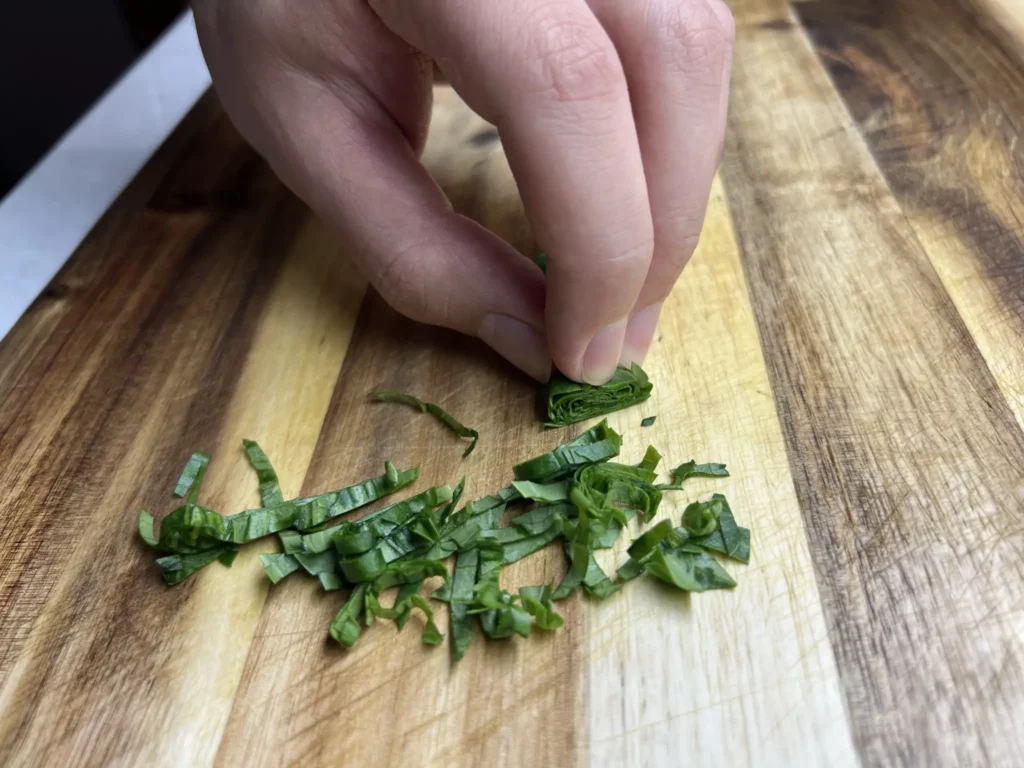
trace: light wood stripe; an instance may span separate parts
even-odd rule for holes
[[[645,366],[656,384],[652,401],[640,410],[659,416],[653,428],[640,429],[636,409],[613,415],[609,421],[629,437],[629,460],[638,460],[649,441],[660,449],[671,467],[686,460],[727,462],[732,478],[688,483],[686,493],[666,494],[662,515],[677,521],[685,504],[719,490],[727,495],[739,521],[751,528],[752,558],[750,566],[728,565],[740,584],[734,591],[695,595],[688,599],[638,583],[605,604],[586,606],[590,623],[591,761],[594,765],[667,765],[681,759],[701,765],[760,766],[857,765],[837,672],[787,458],[722,186],[715,184],[700,247],[666,306],[655,344]],[[627,557],[623,540],[615,559],[620,565]]]

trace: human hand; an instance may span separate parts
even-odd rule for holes
[[[413,319],[475,335],[532,376],[546,381],[552,362],[570,378],[599,384],[609,379],[617,365],[641,361],[651,343],[662,304],[697,243],[723,139],[733,39],[733,18],[720,0],[194,0],[196,21],[202,47],[223,105],[243,135],[301,198],[350,237],[357,263],[388,303]],[[418,161],[429,122],[433,59],[472,109],[497,126],[538,243],[549,255],[547,277],[500,239],[454,211]]]

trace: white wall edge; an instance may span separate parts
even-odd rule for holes
[[[90,108],[0,203],[0,339],[4,336],[67,260],[104,213],[209,87],[210,77],[199,47],[193,19],[190,11],[177,20],[151,48]]]

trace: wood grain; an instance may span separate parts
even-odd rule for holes
[[[1016,765],[1023,759],[1014,725],[1021,711],[1021,636],[1017,613],[1024,597],[1019,523],[1024,482],[1024,437],[985,362],[802,31],[792,24],[748,28],[735,65],[733,106],[724,171],[750,289],[825,603],[858,747],[868,765]]]
[[[839,681],[778,421],[723,189],[715,184],[700,247],[666,305],[654,346],[645,365],[656,385],[651,402],[640,410],[659,416],[653,428],[637,430],[640,415],[634,409],[610,416],[610,423],[629,438],[627,458],[636,462],[649,441],[663,452],[669,467],[694,457],[698,461],[728,461],[730,481],[700,481],[664,501],[660,516],[677,520],[684,504],[715,491],[725,492],[755,541],[750,567],[735,569],[740,586],[736,591],[695,595],[689,601],[658,589],[628,589],[614,601],[586,607],[591,626],[590,671],[594,705],[591,714],[591,764],[612,766],[675,764],[684,753],[698,765],[857,765]],[[618,566],[626,560],[625,539],[614,554]]]
[[[799,4],[799,14],[878,164],[1020,423],[1024,427],[1024,260],[1024,141],[1024,66],[979,27],[973,15],[953,4],[914,0],[872,15],[870,24],[847,6],[828,3]]]
[[[278,455],[284,487],[296,490],[307,467],[346,347],[362,288],[337,270],[320,230],[222,119],[181,153],[182,162],[145,209],[108,218],[57,281],[80,286],[80,298],[51,331],[43,348],[3,406],[2,485],[7,491],[1,543],[6,554],[0,574],[4,608],[0,621],[4,639],[0,701],[0,762],[15,764],[209,762],[227,716],[266,589],[257,559],[244,553],[231,571],[212,569],[182,589],[164,590],[132,531],[138,507],[165,507],[175,473],[192,448],[206,447],[218,457],[207,478],[206,499],[215,508],[238,508],[253,501],[254,492],[239,447],[242,435],[256,436]],[[309,340],[298,350],[293,342],[298,335]]]
[[[198,447],[214,453],[203,501],[229,512],[255,501],[255,484],[239,446],[242,436],[259,439],[276,464],[287,495],[328,490],[377,473],[385,459],[424,469],[417,490],[466,475],[469,499],[507,484],[511,465],[565,440],[577,431],[540,428],[534,385],[479,343],[402,319],[354,275],[339,239],[283,189],[208,99],[107,216],[0,348],[0,765],[666,765],[1015,766],[1024,763],[1022,650],[1024,465],[1020,151],[1021,71],[1005,35],[992,48],[991,18],[928,0],[891,3],[734,0],[739,32],[728,145],[699,250],[668,302],[647,366],[656,390],[646,405],[612,416],[632,462],[653,442],[671,466],[691,458],[729,463],[731,479],[701,481],[665,501],[660,515],[676,518],[686,502],[721,489],[753,534],[753,556],[734,591],[681,597],[641,581],[603,603],[576,598],[559,606],[567,625],[555,633],[500,644],[477,637],[462,662],[420,643],[418,617],[402,632],[378,622],[346,653],[327,640],[327,625],[341,600],[300,576],[269,588],[253,546],[228,570],[216,565],[174,589],[164,588],[134,532],[139,507],[163,514],[180,464]],[[530,254],[536,248],[496,132],[441,87],[424,160],[455,206]],[[477,451],[462,462],[462,443],[429,418],[403,407],[365,402],[378,387],[404,389],[441,404],[483,432]],[[554,547],[507,569],[505,587],[558,580],[564,556]],[[602,555],[610,567],[625,558],[622,546]]]

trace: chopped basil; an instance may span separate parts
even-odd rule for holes
[[[416,397],[408,394],[391,391],[376,391],[369,395],[370,399],[380,402],[401,403],[417,408],[424,413],[429,413],[446,426],[459,437],[472,439],[462,456],[467,458],[475,447],[479,438],[479,434],[477,430],[466,427],[444,410],[435,404],[423,401]]]
[[[158,536],[153,518],[143,510],[137,525],[143,542],[165,554],[157,560],[166,583],[175,585],[215,560],[230,566],[242,543],[277,532],[283,551],[259,556],[266,574],[273,584],[299,570],[317,578],[324,592],[347,591],[347,597],[329,626],[330,636],[345,647],[356,643],[363,626],[388,619],[402,629],[416,610],[424,616],[422,640],[430,645],[443,642],[430,602],[421,593],[428,579],[442,579],[430,598],[449,603],[453,657],[463,658],[478,622],[485,636],[494,639],[529,636],[533,628],[551,632],[564,624],[552,605],[580,590],[594,599],[607,599],[641,574],[692,593],[734,587],[735,581],[711,554],[721,554],[746,563],[749,559],[750,531],[737,525],[724,495],[686,505],[677,528],[667,518],[641,532],[628,547],[628,560],[610,577],[596,560],[595,550],[615,547],[630,518],[648,524],[659,511],[663,492],[694,476],[727,476],[724,465],[686,463],[673,470],[673,485],[655,485],[661,455],[651,446],[637,466],[609,461],[620,453],[621,437],[604,421],[550,452],[514,466],[512,486],[459,506],[466,485],[463,477],[455,489],[443,484],[381,508],[357,521],[339,520],[343,515],[411,483],[418,477],[418,469],[400,471],[388,461],[383,475],[332,493],[284,501],[276,471],[258,444],[245,440],[244,447],[258,478],[262,507],[226,517],[196,504],[209,457],[193,453],[174,490],[187,501],[164,518]],[[554,543],[559,541],[569,562],[566,575],[558,585],[527,586],[514,593],[501,587],[501,569]],[[392,588],[398,592],[390,607],[382,606],[381,595]],[[403,394],[392,399],[430,408]],[[451,578],[443,559],[455,555]],[[516,505],[506,525],[501,522],[510,505]]]

